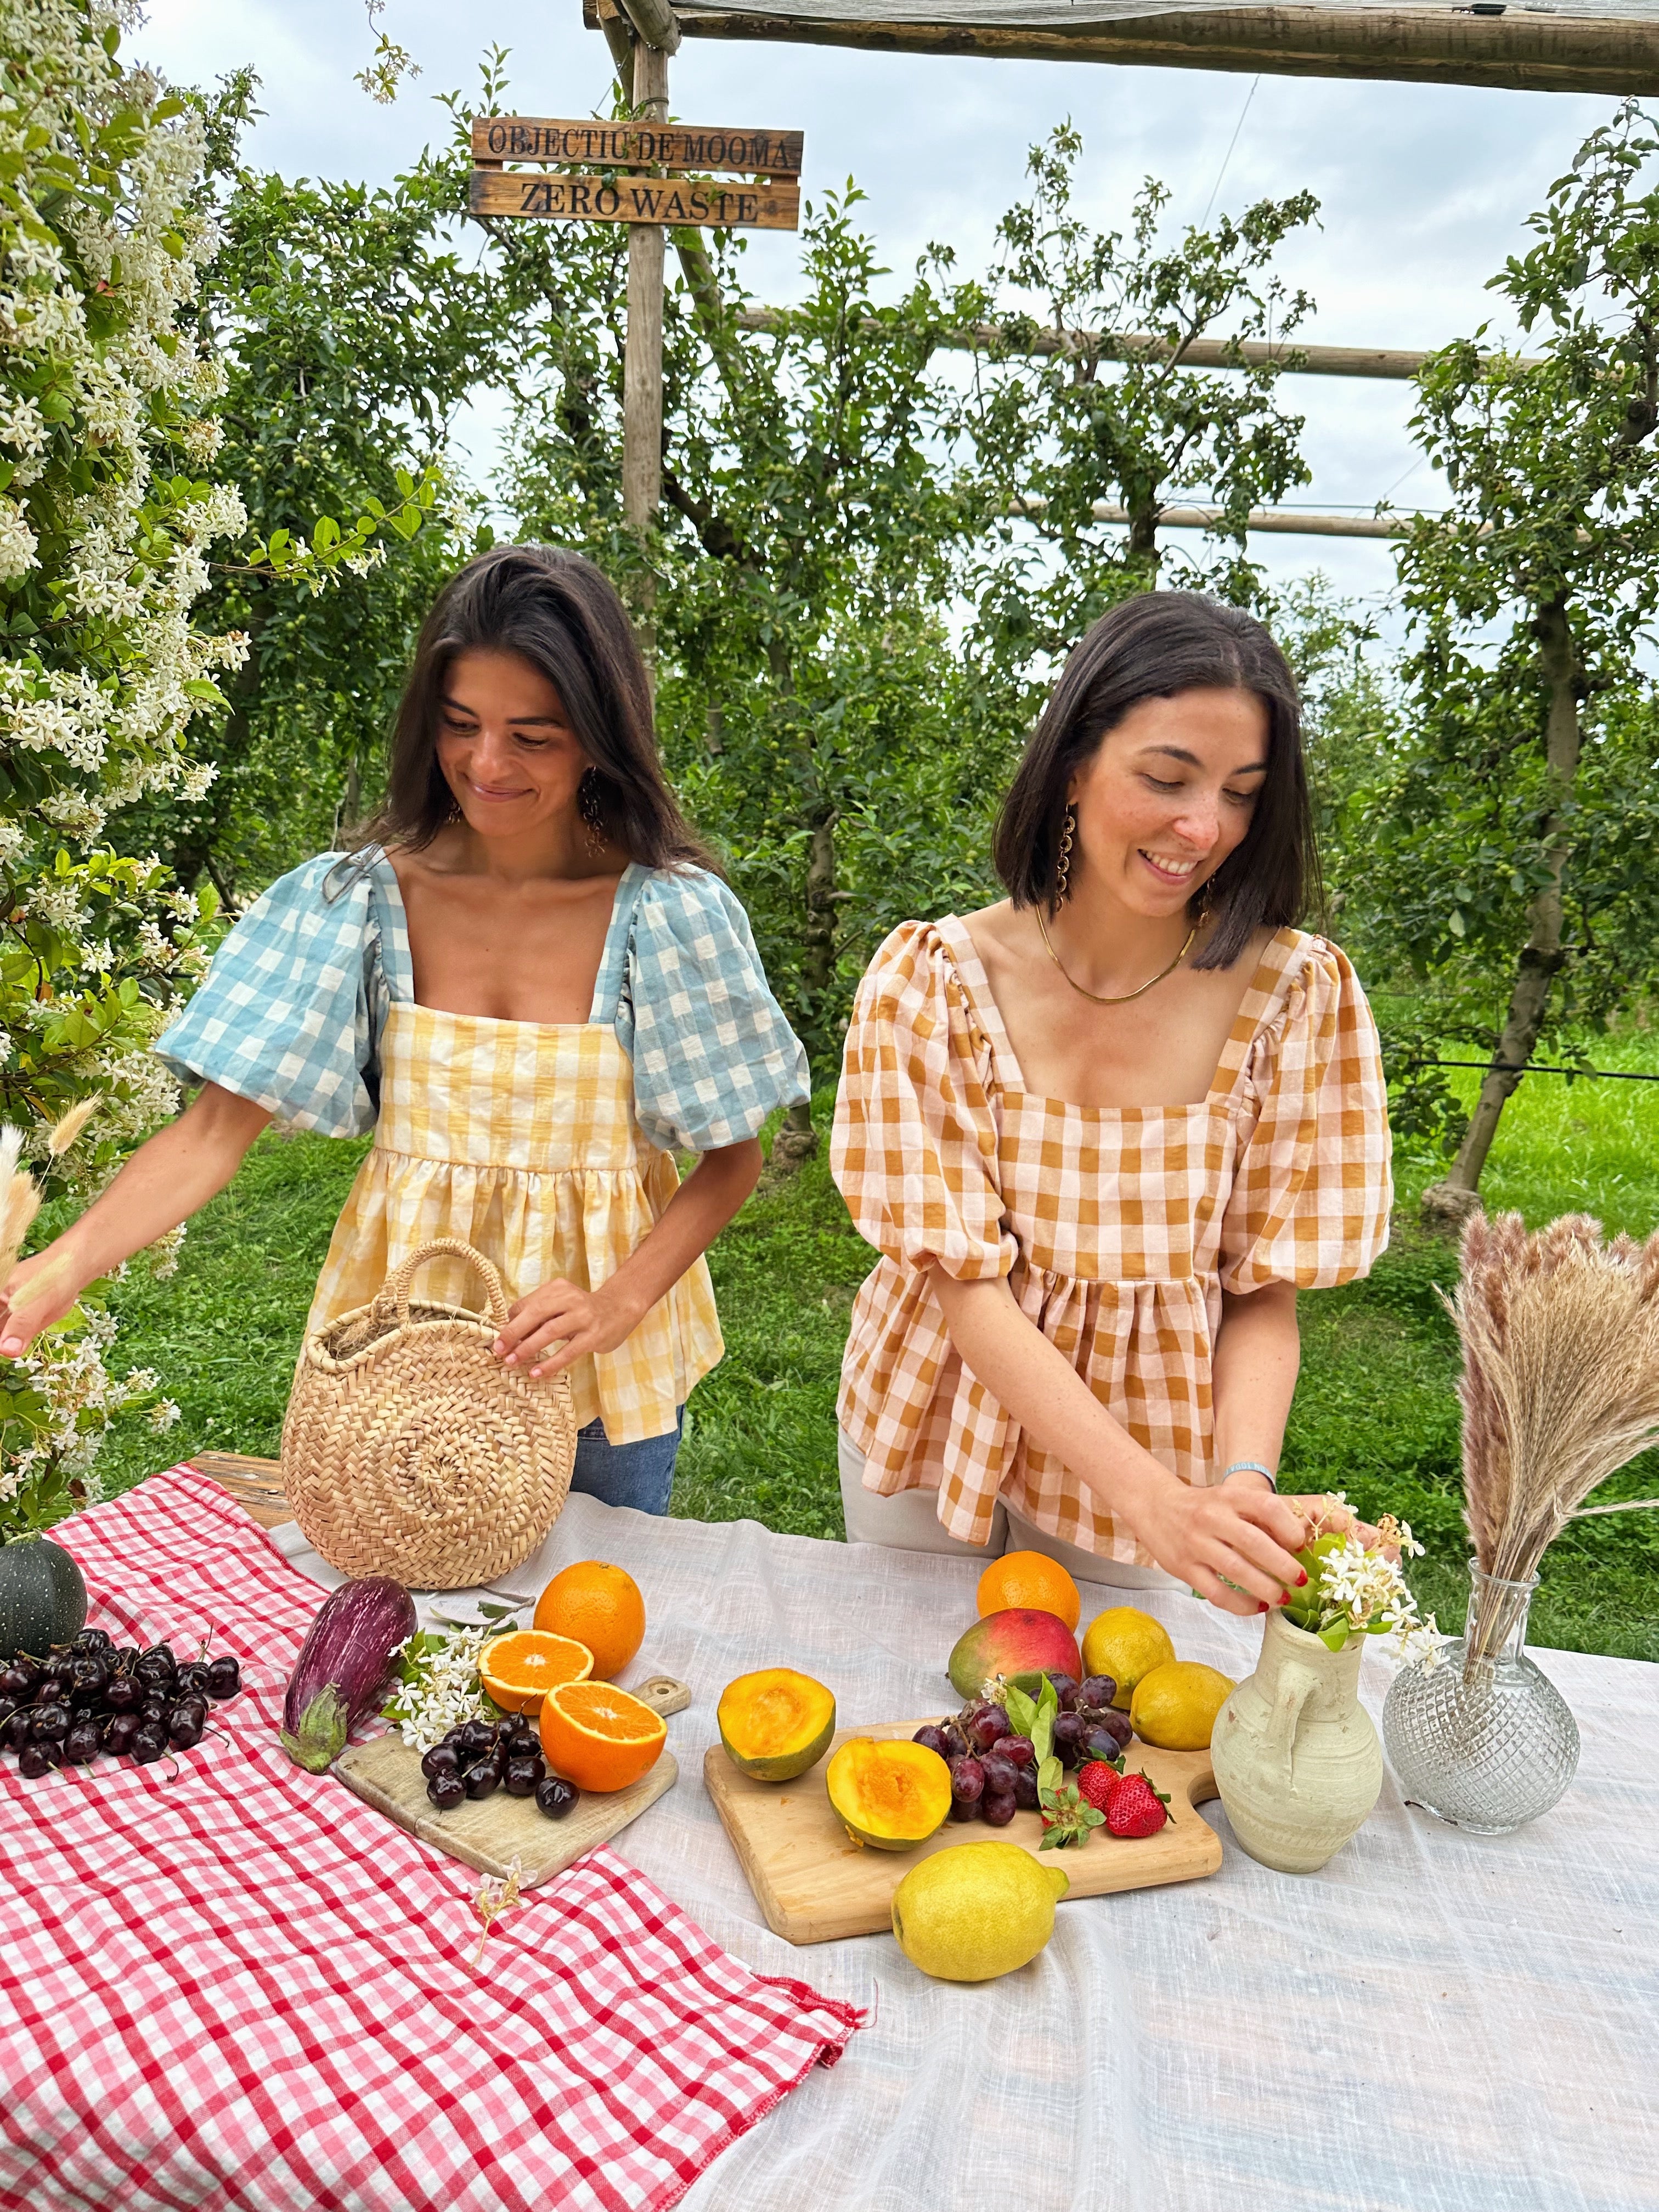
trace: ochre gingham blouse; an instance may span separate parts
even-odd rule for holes
[[[1375,1023],[1351,964],[1333,945],[1289,927],[1276,933],[1260,957],[1205,1101],[1167,1108],[1091,1108],[1029,1094],[966,926],[954,918],[901,926],[882,945],[860,986],[847,1042],[832,1148],[832,1171],[860,1231],[884,1255],[857,1296],[842,1371],[839,1419],[866,1459],[866,1486],[884,1494],[937,1488],[940,1523],[960,1540],[986,1543],[998,1496],[1040,1528],[1103,1557],[1146,1566],[1152,1559],[1056,1458],[1034,1446],[955,1353],[927,1273],[936,1263],[958,1279],[1007,1278],[1019,1306],[1141,1444],[1185,1481],[1206,1485],[1221,1474],[1212,1464],[1212,1357],[1224,1291],[1246,1293],[1278,1281],[1326,1288],[1365,1273],[1385,1243],[1392,1194],[1386,1102]]]

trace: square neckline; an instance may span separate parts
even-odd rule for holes
[[[406,997],[394,991],[383,947],[381,963],[393,1006],[404,1004],[416,1010],[450,1019],[549,1033],[574,1033],[594,1027],[613,1028],[617,1003],[621,993],[626,949],[643,879],[652,872],[630,860],[617,879],[587,1017],[584,1022],[562,1024],[539,1023],[477,1014],[465,1014],[428,1006],[416,996],[407,911],[396,872],[383,847],[372,864],[373,872],[400,933],[402,967],[397,981],[408,987]]]
[[[950,951],[972,1018],[990,1045],[1005,1078],[999,1085],[1003,1091],[1071,1114],[1145,1117],[1206,1111],[1231,1097],[1242,1073],[1249,1048],[1263,1024],[1263,1017],[1250,1012],[1255,997],[1272,998],[1272,985],[1286,978],[1288,965],[1278,954],[1291,951],[1305,934],[1287,924],[1273,933],[1265,945],[1242,998],[1204,1097],[1199,1101],[1150,1106],[1092,1106],[1036,1091],[1029,1085],[1010,1039],[987,973],[964,918],[953,913],[933,925]]]

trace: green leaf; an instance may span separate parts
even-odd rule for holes
[[[1010,1684],[1005,1690],[1005,1709],[1014,1732],[1031,1739],[1036,1717],[1036,1705],[1026,1692]]]

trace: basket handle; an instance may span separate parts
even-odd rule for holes
[[[398,1326],[408,1327],[410,1282],[418,1269],[438,1256],[452,1256],[468,1263],[481,1277],[485,1286],[491,1320],[498,1330],[505,1328],[509,1315],[501,1274],[490,1261],[470,1244],[459,1239],[442,1237],[430,1241],[409,1255],[386,1279],[374,1304],[382,1312],[388,1304],[394,1305]]]

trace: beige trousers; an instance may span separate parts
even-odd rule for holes
[[[1012,1550],[1031,1550],[1056,1559],[1076,1579],[1131,1589],[1180,1589],[1185,1586],[1158,1568],[1144,1568],[1103,1559],[1047,1534],[999,1500],[994,1508],[990,1540],[981,1547],[952,1538],[938,1521],[936,1491],[916,1489],[886,1497],[863,1486],[865,1457],[843,1431],[838,1432],[838,1464],[847,1541],[988,1561]]]

